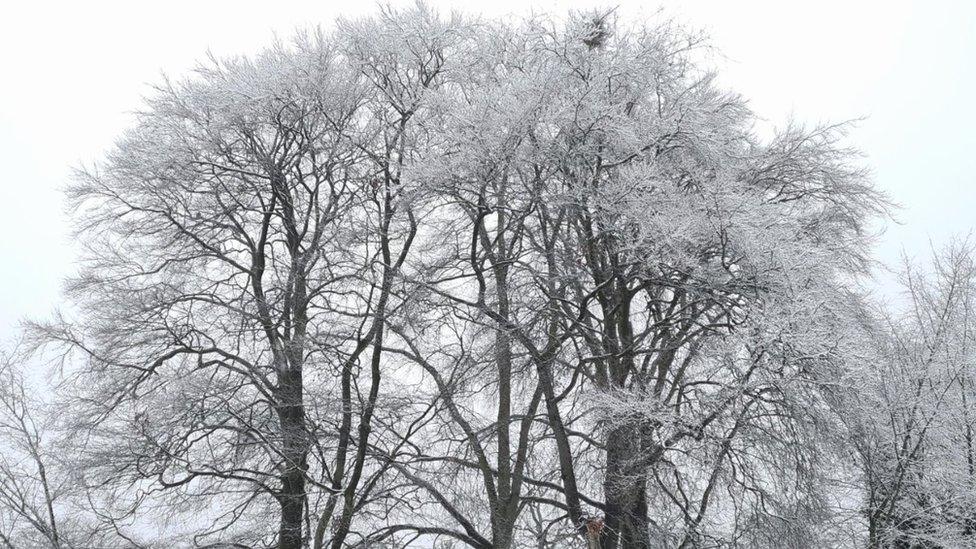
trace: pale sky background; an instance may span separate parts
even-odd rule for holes
[[[827,1],[813,2],[698,0],[647,2],[546,1],[434,2],[443,12],[453,8],[487,16],[534,11],[564,15],[570,10],[617,5],[620,17],[652,17],[660,6],[666,14],[707,32],[726,59],[718,60],[722,83],[746,96],[757,114],[775,125],[790,117],[810,123],[866,117],[849,141],[864,151],[878,186],[904,207],[878,243],[877,257],[886,263],[896,262],[903,247],[909,255],[924,257],[930,241],[938,244],[973,230],[976,190],[976,1]],[[161,73],[183,75],[209,50],[219,55],[256,52],[278,35],[286,37],[297,27],[320,24],[327,26],[339,15],[353,16],[375,11],[375,2],[283,1],[266,2],[219,0],[151,2],[86,0],[70,2],[31,1],[7,2],[0,12],[0,342],[9,338],[23,316],[45,317],[59,305],[61,278],[72,270],[73,255],[68,221],[60,194],[73,166],[98,160],[131,121],[130,115]]]

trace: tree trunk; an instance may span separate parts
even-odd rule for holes
[[[518,495],[512,492],[512,469],[510,432],[512,397],[512,362],[511,337],[507,330],[497,329],[495,333],[495,360],[498,376],[498,405],[496,423],[497,451],[497,507],[492,514],[492,540],[494,549],[511,549]],[[499,249],[496,253],[493,269],[496,289],[498,315],[508,321],[509,313],[507,267],[498,264],[499,258],[505,258],[507,253],[503,231],[505,226],[504,209],[500,207],[498,216],[499,234],[497,238]]]
[[[281,514],[278,541],[278,549],[303,549],[303,526],[305,495],[305,480],[308,467],[307,460],[309,446],[305,423],[305,412],[302,400],[302,370],[288,367],[279,373],[279,401],[278,414],[282,432],[282,454],[284,458],[284,467],[280,475],[281,491],[278,498],[281,508]]]
[[[511,549],[513,546],[513,529],[511,524],[498,524],[493,526],[492,531],[492,545],[493,549]]]
[[[571,446],[558,404],[554,383],[552,369],[552,360],[544,356],[541,360],[537,360],[536,364],[539,381],[545,401],[547,416],[556,446],[563,492],[570,522],[580,528],[584,519],[579,492],[577,483]]]
[[[626,425],[613,428],[608,434],[606,441],[606,469],[604,483],[606,503],[606,513],[605,526],[602,531],[601,549],[650,549],[648,511],[646,491],[646,475],[641,458],[641,439],[639,431],[636,427]]]

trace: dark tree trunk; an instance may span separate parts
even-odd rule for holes
[[[279,401],[278,414],[282,432],[282,452],[285,462],[280,476],[281,492],[278,497],[281,508],[281,514],[278,541],[278,549],[303,549],[303,527],[305,495],[305,480],[308,467],[307,460],[309,445],[305,422],[305,412],[302,399],[302,373],[300,369],[286,368],[279,375]]]
[[[551,359],[542,356],[536,363],[540,386],[544,397],[549,426],[552,431],[557,450],[557,454],[564,497],[570,520],[578,528],[582,528],[584,518],[579,491],[576,478],[571,445],[559,408],[554,384]]]
[[[605,527],[602,532],[601,549],[650,549],[648,511],[646,492],[646,475],[641,457],[641,438],[638,428],[624,425],[613,428],[607,435],[606,444],[606,468],[604,486],[606,505]]]
[[[513,528],[507,524],[503,524],[493,526],[492,539],[492,545],[493,549],[511,549],[513,541]]]

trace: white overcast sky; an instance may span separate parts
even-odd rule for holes
[[[930,240],[938,244],[975,227],[976,185],[976,1],[826,1],[812,2],[701,0],[649,2],[523,1],[453,2],[431,1],[444,12],[454,8],[487,16],[534,11],[564,15],[570,10],[617,5],[621,17],[651,17],[661,7],[664,13],[705,31],[726,58],[719,61],[722,82],[747,97],[756,113],[773,124],[790,117],[810,123],[866,117],[850,140],[864,151],[878,185],[903,207],[878,244],[878,258],[891,264],[903,248],[911,255],[924,256]],[[151,82],[158,81],[160,74],[182,75],[209,50],[219,55],[255,52],[278,35],[284,37],[300,26],[328,25],[339,15],[355,16],[375,10],[374,1],[255,1],[212,0],[152,2],[87,0],[59,3],[36,0],[4,3],[0,13],[0,341],[8,339],[21,317],[47,315],[58,306],[61,278],[72,270],[72,244],[60,192],[73,166],[97,160],[129,122]]]

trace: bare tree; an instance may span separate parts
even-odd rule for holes
[[[972,246],[965,240],[933,252],[931,261],[921,266],[906,259],[899,273],[904,292],[901,306],[876,310],[868,330],[873,352],[854,378],[858,391],[850,398],[856,405],[849,417],[866,491],[865,512],[869,547],[953,547],[971,544],[974,539],[974,485],[972,449],[973,312],[976,283]]]
[[[513,101],[510,118],[463,118],[450,154],[433,173],[458,193],[462,212],[449,218],[466,222],[470,252],[457,243],[450,253],[460,259],[451,275],[427,284],[434,292],[494,323],[501,349],[513,342],[534,366],[560,471],[561,508],[580,530],[594,512],[606,515],[601,542],[604,548],[650,546],[649,474],[657,465],[714,431],[719,443],[744,431],[733,423],[767,394],[794,389],[787,380],[812,376],[819,364],[835,359],[830,350],[838,335],[817,328],[832,323],[847,296],[839,279],[864,270],[867,241],[863,224],[885,204],[852,163],[853,153],[839,146],[840,126],[804,131],[791,126],[765,144],[748,133],[752,118],[738,97],[720,91],[690,60],[697,39],[672,26],[618,34],[607,18],[580,17],[561,30],[531,24],[505,37],[505,55],[519,60],[515,71],[500,63],[489,66],[507,79],[497,96],[490,85],[479,101]],[[505,299],[513,281],[519,281],[518,294],[532,314],[517,315]],[[582,393],[602,419],[594,422],[570,407]],[[592,467],[601,469],[603,502],[588,493]],[[604,454],[602,466],[582,457],[588,447]],[[576,435],[600,428],[605,440]],[[482,104],[466,100],[463,108],[478,113]],[[703,517],[688,516],[688,528],[697,528]],[[705,496],[698,516],[706,512],[709,496]],[[471,283],[459,291],[459,278]],[[587,38],[599,30],[599,42]]]
[[[350,223],[375,192],[357,163],[363,155],[350,136],[363,97],[357,76],[334,61],[337,54],[320,35],[306,35],[289,48],[279,44],[255,60],[234,59],[202,65],[193,81],[164,84],[104,166],[82,172],[69,192],[78,213],[79,236],[87,243],[85,267],[69,288],[84,320],[45,326],[43,336],[64,345],[85,363],[70,373],[78,380],[77,436],[104,441],[91,456],[93,470],[102,470],[107,482],[123,484],[153,479],[156,487],[188,498],[237,493],[234,504],[227,497],[208,531],[223,532],[253,506],[273,500],[282,512],[277,544],[281,549],[302,547],[311,452],[318,428],[308,422],[305,379],[310,364],[322,369],[353,361],[377,329],[362,330],[379,301],[348,281],[371,271],[374,261]],[[122,436],[127,452],[115,451]]]
[[[38,404],[28,393],[24,380],[16,365],[16,359],[7,353],[0,356],[0,442],[4,450],[0,458],[0,508],[3,514],[3,530],[0,534],[0,539],[8,549],[32,541],[37,544],[39,538],[54,548],[71,547],[58,530],[64,528],[55,509],[61,494],[55,480],[50,477],[48,470],[50,458],[46,445],[44,425],[36,418],[32,410]]]
[[[252,58],[211,60],[186,81],[161,84],[136,123],[102,165],[82,171],[70,191],[84,254],[81,273],[68,284],[77,312],[32,328],[33,338],[62,352],[64,430],[96,510],[116,529],[157,508],[162,519],[190,519],[190,526],[166,541],[288,548],[401,547],[460,543],[477,549],[597,545],[603,549],[695,548],[715,545],[816,547],[829,543],[831,460],[839,448],[838,392],[824,389],[845,380],[862,333],[853,327],[862,303],[854,281],[868,268],[868,222],[887,208],[844,141],[845,126],[785,127],[766,140],[753,133],[756,119],[741,98],[720,88],[699,61],[704,39],[669,21],[646,28],[617,21],[613,12],[509,21],[446,19],[420,4],[411,10],[382,9],[375,17],[341,22],[333,33],[307,33]],[[964,411],[952,420],[969,427],[968,380],[952,379]],[[273,533],[264,524],[269,513],[280,517]]]
[[[18,343],[9,352],[0,350],[0,470],[0,543],[5,548],[36,547],[50,547],[56,549],[138,546],[137,542],[109,528],[92,509],[80,475],[71,468],[71,462],[60,447],[56,426],[58,409],[50,398],[51,387],[41,374],[40,362],[28,352],[28,347]]]

